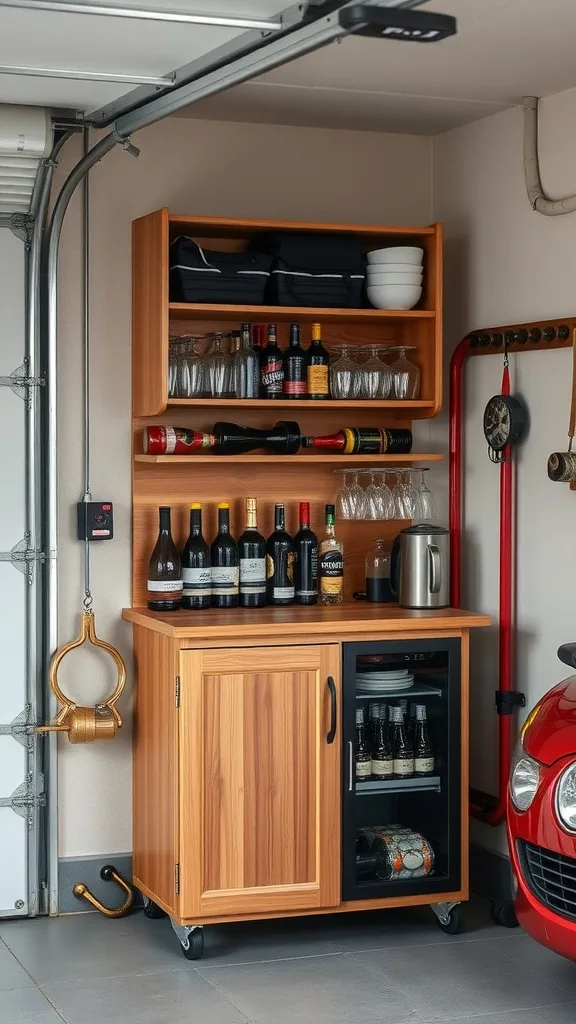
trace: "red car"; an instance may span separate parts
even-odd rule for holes
[[[532,711],[523,728],[521,741],[513,762],[508,798],[508,838],[516,892],[515,909],[519,923],[537,941],[565,957],[576,960],[576,676],[572,676],[551,689]],[[576,670],[576,642],[560,646],[557,654],[562,662]]]

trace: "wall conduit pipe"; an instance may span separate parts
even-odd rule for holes
[[[576,212],[576,195],[557,200],[551,200],[544,191],[540,172],[538,150],[538,109],[539,101],[537,97],[523,97],[524,123],[524,167],[526,186],[529,200],[534,210],[546,216],[556,216]]]

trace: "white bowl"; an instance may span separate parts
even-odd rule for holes
[[[370,284],[367,288],[368,299],[375,308],[382,309],[411,309],[417,304],[422,294],[422,287],[415,285],[384,285],[370,286]]]
[[[367,284],[369,287],[383,285],[395,286],[396,285],[413,285],[418,287],[422,287],[422,275],[417,273],[387,273],[383,272],[370,275],[367,279]]]
[[[424,250],[422,248],[406,246],[391,247],[375,250],[367,253],[367,259],[369,264],[376,263],[395,263],[399,262],[408,263],[412,265],[421,265],[423,261]]]
[[[366,268],[367,275],[374,273],[422,273],[425,271],[420,263],[371,263]]]

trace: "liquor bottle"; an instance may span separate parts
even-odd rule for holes
[[[211,579],[210,556],[209,548],[203,537],[202,530],[202,505],[195,503],[190,506],[190,534],[184,549],[182,558],[183,574],[183,591],[182,606],[187,609],[198,610],[209,608],[211,604]]]
[[[425,705],[416,705],[414,745],[415,765],[415,775],[421,777],[428,776],[434,774],[435,766],[435,761],[433,748],[429,736],[427,724],[427,711]]]
[[[305,399],[307,395],[307,355],[300,342],[300,327],[298,323],[290,324],[289,346],[284,355],[284,369],[283,392],[284,397],[288,399]]]
[[[180,554],[173,540],[171,533],[171,507],[159,507],[159,533],[157,541],[149,561],[147,588],[147,596],[148,608],[155,611],[177,611],[181,606],[183,586],[182,577],[182,564]]]
[[[374,724],[374,732],[372,744],[372,761],[371,768],[372,778],[379,781],[392,778],[394,774],[394,758],[392,745],[388,736],[386,725],[386,721],[379,706],[376,704],[376,718]]]
[[[239,559],[239,602],[241,607],[263,607],[266,603],[266,543],[264,538],[257,529],[257,499],[248,497],[245,501],[245,530],[238,539]]]
[[[407,734],[401,707],[392,707],[390,711],[392,726],[392,733],[391,737],[393,753],[393,772],[395,778],[413,778],[415,768],[414,749]]]
[[[413,442],[412,432],[407,429],[385,429],[369,428],[344,428],[335,434],[313,437],[302,437],[302,447],[345,454],[407,454],[411,451]]]
[[[215,436],[209,433],[199,432],[185,428],[166,426],[150,426],[143,429],[143,454],[188,454],[193,451],[205,449],[209,450],[213,449],[216,442]]]
[[[238,606],[239,600],[239,563],[238,546],[230,534],[230,504],[221,502],[218,506],[218,533],[210,548],[211,568],[212,606],[219,608],[233,608]]]
[[[300,429],[298,423],[294,421],[279,421],[271,428],[262,430],[219,420],[213,427],[214,445],[215,454],[242,454],[260,448],[267,448],[278,454],[295,454],[300,448]]]
[[[259,356],[265,345],[266,335],[265,324],[254,324],[252,327],[252,347]]]
[[[268,341],[267,345],[260,354],[260,397],[266,399],[282,399],[284,374],[283,361],[283,355],[277,343],[276,324],[268,324]]]
[[[338,604],[343,602],[344,551],[342,542],[335,536],[335,508],[333,504],[325,505],[326,527],[326,533],[319,546],[319,601],[323,604]]]
[[[302,501],[299,505],[299,515],[300,527],[294,538],[295,570],[295,603],[306,605],[312,605],[318,603],[318,541],[316,536],[310,528],[310,504]]]
[[[234,391],[236,398],[257,398],[259,394],[260,382],[259,356],[252,346],[252,338],[251,325],[243,322],[238,338],[238,346],[233,358]]]
[[[355,749],[356,781],[367,781],[371,778],[372,762],[372,757],[366,731],[363,708],[356,708],[356,736]]]
[[[324,400],[330,397],[328,368],[329,364],[329,354],[322,344],[321,339],[321,325],[316,323],[312,325],[312,338],[311,345],[307,353],[307,398],[312,399]]]
[[[372,748],[376,737],[377,722],[379,718],[380,711],[380,707],[378,703],[371,703],[368,706],[368,721],[367,730],[368,740]]]
[[[275,529],[268,539],[266,549],[267,603],[273,605],[286,605],[294,602],[295,595],[294,572],[294,549],[292,540],[285,529],[285,508],[283,504],[275,504]]]

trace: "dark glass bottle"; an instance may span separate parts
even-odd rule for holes
[[[238,606],[239,600],[239,563],[238,546],[230,534],[230,507],[228,503],[219,503],[218,508],[218,533],[210,548],[211,566],[212,606],[219,608],[233,608]]]
[[[290,326],[289,346],[284,355],[284,369],[283,396],[288,399],[305,399],[307,395],[307,355],[300,342],[300,325],[293,322]]]
[[[193,504],[190,508],[190,534],[184,549],[182,558],[183,586],[182,606],[187,609],[198,610],[209,608],[211,604],[211,579],[210,556],[209,548],[203,537],[202,530],[202,504]]]
[[[392,727],[393,769],[394,777],[406,779],[414,776],[414,749],[407,732],[402,708],[393,706],[390,710]]]
[[[394,759],[392,745],[388,737],[387,724],[382,709],[377,705],[377,713],[374,725],[374,732],[372,744],[372,762],[371,771],[373,780],[381,781],[394,778]]]
[[[284,374],[283,361],[283,355],[277,343],[276,324],[268,324],[268,345],[260,352],[260,397],[264,399],[282,399]]]
[[[377,731],[377,724],[380,713],[380,705],[377,703],[370,703],[368,706],[368,714],[367,735],[370,746],[373,748],[376,739]]]
[[[157,611],[177,611],[181,606],[183,586],[182,577],[182,564],[180,554],[173,540],[171,533],[171,507],[159,507],[159,533],[157,541],[149,561],[147,588],[147,600],[149,609]]]
[[[433,748],[429,736],[427,724],[427,713],[425,705],[416,705],[415,711],[414,738],[415,772],[416,776],[422,777],[433,775],[435,770],[435,760]]]
[[[310,528],[310,504],[302,501],[299,506],[299,516],[300,524],[298,533],[294,537],[295,571],[295,603],[306,605],[312,605],[318,603],[318,541],[316,536]]]
[[[356,708],[356,735],[355,750],[356,778],[357,782],[368,781],[371,777],[371,767],[372,757],[366,731],[364,715],[364,708]]]
[[[386,429],[366,427],[368,428],[344,428],[334,434],[302,438],[302,446],[306,448],[312,448],[324,451],[332,451],[344,454],[407,454],[411,451],[413,442],[412,432],[408,429],[400,428]]]
[[[330,397],[328,368],[329,364],[329,354],[322,344],[321,339],[321,324],[312,324],[312,341],[307,353],[307,398],[312,399],[324,400]]]
[[[275,529],[268,539],[266,547],[267,603],[273,605],[286,605],[294,602],[295,595],[294,572],[294,549],[292,540],[285,529],[285,509],[283,504],[275,504]]]
[[[266,543],[264,538],[259,532],[257,526],[257,502],[255,498],[246,498],[245,505],[246,511],[245,528],[238,541],[239,557],[239,602],[241,607],[262,607],[266,605]]]
[[[300,431],[298,423],[294,421],[279,421],[272,427],[268,429],[259,429],[219,420],[213,427],[214,449],[215,454],[242,454],[257,449],[269,449],[278,454],[296,454],[300,447]]]

